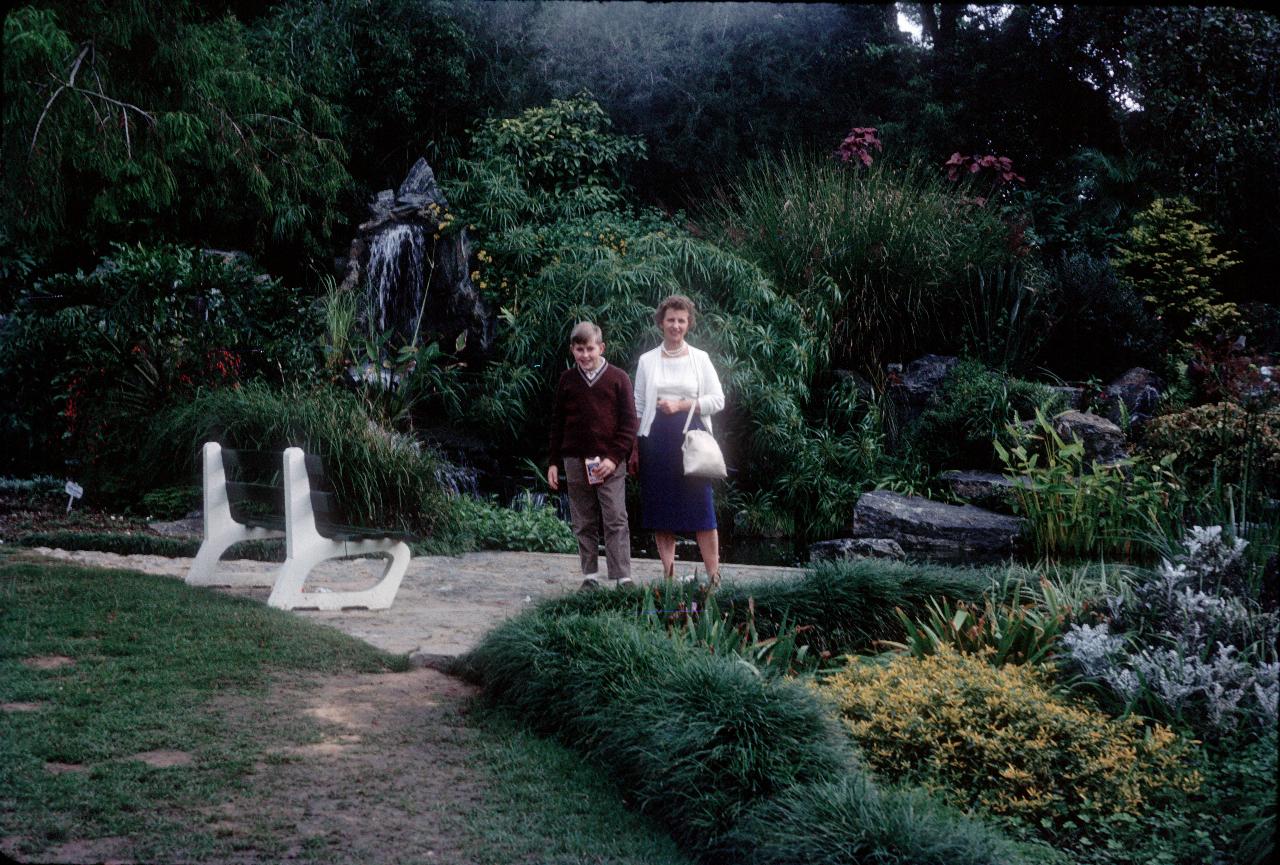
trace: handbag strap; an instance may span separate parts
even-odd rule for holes
[[[690,408],[682,431],[682,435],[687,434],[692,421],[695,409],[698,407],[701,391],[701,376],[699,366],[690,350],[690,359],[693,364],[695,373],[695,380],[697,385],[695,398],[693,404]],[[712,432],[709,418],[704,418],[703,423],[705,428],[708,433]]]

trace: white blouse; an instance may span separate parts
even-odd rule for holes
[[[656,375],[656,399],[681,400],[691,400],[699,397],[699,382],[691,353],[686,352],[683,356],[672,358],[661,356]]]

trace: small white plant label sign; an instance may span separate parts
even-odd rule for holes
[[[75,500],[82,497],[84,490],[80,485],[72,481],[68,480],[65,485],[64,489],[69,498],[68,499],[67,511],[70,511]]]

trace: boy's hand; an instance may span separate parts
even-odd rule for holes
[[[611,476],[618,466],[614,461],[608,458],[601,459],[601,461],[596,475],[602,480],[606,479]]]
[[[546,476],[548,484],[553,491],[558,491],[559,487],[558,478],[558,466],[553,464],[548,468]]]

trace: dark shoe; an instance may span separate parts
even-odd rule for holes
[[[623,578],[616,581],[616,587],[619,589],[629,589],[634,587],[635,583],[631,578],[627,577],[628,578]]]
[[[580,591],[592,591],[600,589],[600,584],[597,578],[589,577],[584,579],[580,587]]]

